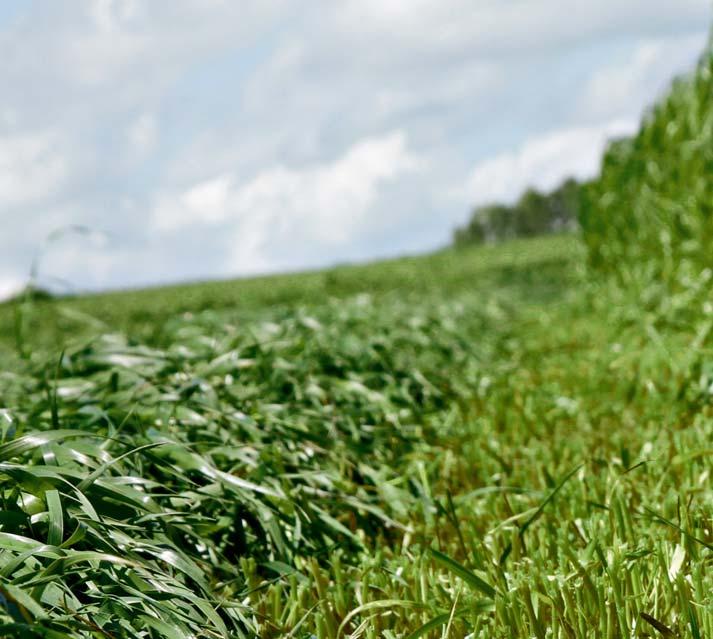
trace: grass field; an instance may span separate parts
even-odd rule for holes
[[[567,238],[554,242],[550,239],[515,241],[505,246],[487,246],[478,251],[462,252],[444,251],[423,257],[410,257],[364,265],[346,266],[309,273],[289,274],[228,281],[215,281],[131,291],[63,298],[60,302],[40,301],[24,313],[18,327],[17,306],[0,303],[0,346],[7,353],[18,350],[18,341],[28,340],[27,348],[46,347],[55,348],[70,336],[90,335],[109,330],[123,330],[152,341],[160,340],[164,320],[186,312],[209,311],[227,311],[242,318],[263,317],[267,308],[288,311],[298,306],[321,304],[328,299],[341,299],[365,292],[377,298],[391,294],[420,294],[424,292],[449,295],[470,287],[491,288],[496,285],[528,286],[527,277],[537,278],[537,274],[528,275],[520,269],[534,263],[557,276],[548,280],[548,286],[559,289],[562,266],[583,251],[577,242]]]
[[[532,240],[314,273],[0,306],[0,435],[0,635],[11,637],[435,637],[508,638],[713,637],[712,349],[713,307],[705,303],[706,276],[675,295],[644,299],[586,271],[583,248],[573,236]]]

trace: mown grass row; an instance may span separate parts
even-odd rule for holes
[[[459,325],[464,309],[437,299],[421,305],[393,298],[385,310],[363,295],[343,304],[336,302],[315,307],[313,313],[267,312],[265,319],[240,326],[230,314],[169,317],[162,327],[162,348],[131,344],[124,337],[100,334],[66,349],[56,363],[39,352],[20,368],[3,373],[1,399],[6,407],[2,471],[6,520],[2,528],[5,568],[6,632],[22,636],[32,629],[137,637],[142,632],[188,637],[211,626],[213,635],[255,635],[261,616],[246,601],[256,573],[273,580],[292,573],[300,556],[322,562],[335,547],[349,556],[397,537],[407,528],[413,497],[399,472],[401,459],[428,444],[427,416],[438,413],[466,391],[466,383],[450,378],[452,366],[472,366],[477,350],[465,335],[487,324],[487,311],[473,312]]]
[[[51,628],[95,626],[110,634],[136,632],[153,617],[155,630],[188,637],[209,622],[216,637],[228,631],[254,633],[254,611],[241,602],[249,588],[240,563],[248,558],[260,565],[261,573],[279,577],[299,556],[324,557],[336,545],[349,552],[401,528],[410,504],[395,468],[396,454],[406,455],[424,442],[424,415],[439,410],[459,391],[443,372],[447,364],[469,359],[469,347],[453,323],[456,316],[438,307],[415,316],[411,306],[394,307],[390,313],[378,312],[367,298],[359,298],[343,308],[328,305],[315,317],[302,314],[254,324],[243,330],[211,316],[172,320],[165,330],[172,340],[164,350],[129,344],[122,337],[106,336],[64,352],[55,371],[44,364],[26,374],[6,374],[3,386],[6,443],[0,451],[5,516],[0,544],[5,551],[6,599],[17,602],[14,623],[46,617]]]

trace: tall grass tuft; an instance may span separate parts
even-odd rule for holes
[[[713,265],[713,47],[709,46],[700,59],[694,73],[676,80],[667,96],[653,107],[645,117],[635,137],[617,140],[611,144],[603,161],[601,176],[586,189],[580,220],[591,265],[614,274],[624,284],[641,286],[653,281],[663,282],[668,289],[682,289],[704,269]]]

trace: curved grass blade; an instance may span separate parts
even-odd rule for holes
[[[417,609],[421,609],[426,606],[419,602],[408,600],[388,599],[369,602],[354,609],[348,614],[344,618],[339,627],[336,636],[339,637],[343,634],[345,628],[353,618],[363,613],[375,610],[380,610],[396,608]]]
[[[62,505],[59,492],[56,490],[49,490],[45,492],[45,497],[48,509],[49,521],[47,544],[51,546],[59,546],[62,542],[64,531],[64,522]]]
[[[446,625],[449,621],[451,617],[451,612],[443,613],[433,618],[416,630],[407,636],[406,639],[418,639],[430,632]]]
[[[92,484],[109,468],[135,453],[165,445],[163,442],[156,442],[143,445],[132,449],[123,454],[104,463],[97,468],[77,485],[77,489],[84,492]]]
[[[496,594],[495,588],[485,581],[445,554],[433,549],[427,550],[434,560],[467,583],[472,589],[480,592],[490,598],[495,598]]]
[[[0,446],[0,461],[5,461],[51,442],[73,437],[87,437],[96,438],[97,435],[78,430],[64,429],[45,432],[40,432],[24,435],[12,441]]]

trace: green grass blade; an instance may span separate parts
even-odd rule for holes
[[[433,549],[429,549],[429,553],[436,562],[463,580],[473,589],[480,592],[490,598],[495,598],[496,594],[495,588],[454,560],[445,554]]]
[[[47,544],[53,546],[60,546],[63,540],[64,528],[64,515],[59,492],[56,490],[50,490],[45,492],[45,498],[48,508],[49,522]]]

